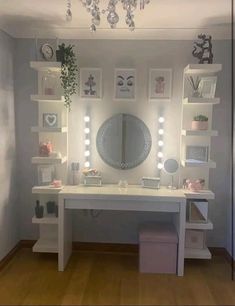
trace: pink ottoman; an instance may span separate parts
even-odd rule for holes
[[[139,269],[141,273],[168,273],[175,274],[177,266],[177,256],[178,236],[175,229],[173,225],[169,223],[146,223],[141,226],[139,232]]]

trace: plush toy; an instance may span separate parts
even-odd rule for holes
[[[202,179],[193,180],[187,179],[186,181],[186,185],[187,189],[189,189],[191,191],[197,192],[201,190],[202,188],[203,190],[204,184],[204,180]]]
[[[98,175],[98,171],[96,169],[90,168],[84,168],[82,171],[82,172],[85,176],[89,176],[87,175],[92,176]]]
[[[52,151],[52,145],[50,141],[46,141],[48,142],[41,142],[39,146],[39,156],[44,157],[49,157],[49,156]]]

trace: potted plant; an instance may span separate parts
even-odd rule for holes
[[[208,128],[208,117],[203,115],[199,115],[195,116],[192,122],[192,130],[207,130]]]
[[[58,50],[56,52],[57,61],[61,61],[61,76],[60,76],[62,88],[63,88],[65,101],[65,105],[70,111],[71,109],[71,96],[76,93],[77,81],[76,83],[77,78],[76,73],[78,71],[78,67],[76,63],[76,56],[73,49],[74,45],[68,45],[67,48],[63,42],[62,44],[58,46]]]

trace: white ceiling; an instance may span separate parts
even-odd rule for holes
[[[136,29],[133,33],[126,29],[123,12],[120,3],[118,11],[120,19],[117,29],[110,29],[104,15],[101,17],[102,21],[96,33],[91,33],[89,29],[91,19],[90,15],[82,5],[79,0],[72,0],[72,5],[73,19],[71,23],[65,22],[66,0],[0,0],[0,28],[16,38],[47,37],[55,37],[73,39],[193,39],[199,32],[210,33],[214,39],[230,39],[231,4],[231,0],[151,0],[143,11],[135,10],[135,17]],[[100,5],[101,11],[107,4],[108,0],[100,0]]]

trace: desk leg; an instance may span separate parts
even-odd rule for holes
[[[178,245],[178,256],[177,271],[177,275],[179,276],[183,276],[184,274],[184,263],[185,243],[185,234],[186,214],[186,200],[183,200],[180,204],[180,210],[179,214],[175,215],[174,222],[175,225],[178,233],[178,240],[179,238]]]
[[[66,211],[65,207],[64,198],[59,196],[59,203],[58,228],[58,270],[63,272],[65,268],[72,252],[72,226],[71,211],[67,209]]]

